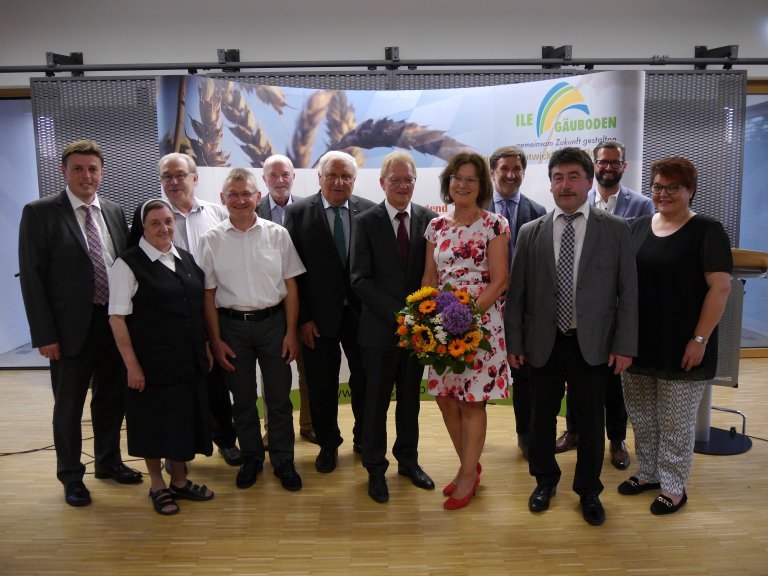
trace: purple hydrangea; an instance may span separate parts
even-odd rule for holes
[[[449,333],[455,335],[461,335],[468,331],[472,323],[473,317],[471,311],[464,305],[457,301],[447,306],[442,312],[443,324],[444,329]]]
[[[436,309],[437,313],[441,313],[445,308],[454,303],[458,302],[457,298],[452,292],[448,291],[441,291],[435,298],[436,305]]]

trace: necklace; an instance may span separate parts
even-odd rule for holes
[[[455,209],[453,213],[452,218],[454,225],[459,227],[471,225],[474,221],[476,221],[479,213],[478,209],[474,209],[468,216],[462,218],[458,218]]]

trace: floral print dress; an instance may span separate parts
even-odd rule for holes
[[[448,282],[455,288],[462,288],[477,298],[490,281],[487,253],[488,244],[497,236],[510,233],[507,220],[501,215],[485,211],[483,215],[469,226],[450,225],[445,216],[437,217],[430,222],[425,232],[425,239],[435,244],[434,258],[437,264],[439,288]],[[458,374],[448,372],[440,376],[430,367],[428,375],[428,391],[435,396],[449,396],[463,401],[476,402],[508,397],[509,368],[507,363],[501,300],[497,300],[483,315],[482,321],[491,334],[490,343],[492,349],[490,353],[479,350],[472,368]]]

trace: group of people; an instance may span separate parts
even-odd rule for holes
[[[277,154],[264,161],[265,198],[250,170],[232,168],[221,187],[221,206],[195,197],[197,171],[193,158],[174,152],[157,164],[165,196],[139,205],[129,232],[120,206],[97,195],[104,159],[98,144],[88,140],[71,143],[62,154],[63,193],[27,204],[21,218],[19,252],[22,290],[34,345],[51,362],[57,471],[68,504],[79,507],[92,501],[82,478],[80,418],[90,384],[96,477],[139,484],[143,474],[124,465],[120,453],[120,428],[125,414],[129,454],[146,459],[152,506],[161,515],[177,514],[179,499],[212,500],[213,491],[188,479],[188,463],[197,454],[211,455],[214,441],[227,463],[238,467],[236,487],[250,488],[264,467],[267,448],[257,404],[257,361],[260,371],[270,464],[285,490],[303,488],[295,465],[290,363],[297,361],[301,402],[300,435],[320,446],[314,465],[319,473],[333,473],[343,438],[337,421],[341,351],[347,359],[353,416],[352,445],[368,472],[368,495],[379,504],[389,501],[386,420],[392,394],[396,390],[396,437],[392,450],[401,474],[426,491],[436,486],[419,462],[419,405],[423,365],[397,343],[395,316],[409,295],[425,286],[453,285],[473,295],[489,335],[490,351],[478,351],[472,366],[461,374],[428,372],[428,390],[435,396],[460,465],[443,491],[449,511],[467,506],[478,489],[487,426],[486,401],[507,397],[511,383],[518,443],[537,483],[528,508],[537,513],[548,508],[561,475],[554,454],[576,445],[578,452],[573,487],[579,496],[585,521],[595,525],[604,523],[600,478],[607,427],[612,463],[623,470],[631,464],[624,440],[628,413],[634,428],[639,471],[618,487],[621,495],[661,490],[650,510],[657,515],[675,511],[687,501],[685,488],[691,465],[696,407],[717,360],[715,329],[728,299],[731,264],[729,242],[720,224],[690,210],[697,184],[695,167],[684,158],[672,157],[653,164],[651,199],[619,185],[627,164],[622,144],[604,141],[590,155],[574,147],[554,152],[548,168],[555,209],[551,212],[520,193],[528,162],[522,149],[505,145],[487,159],[470,151],[455,155],[440,174],[440,196],[453,210],[441,216],[411,201],[418,173],[411,155],[394,151],[383,160],[379,180],[385,199],[377,204],[353,194],[358,170],[353,156],[332,150],[318,161],[319,193],[303,199],[291,194],[295,173],[288,157]],[[557,441],[556,422],[567,381],[568,429]]]

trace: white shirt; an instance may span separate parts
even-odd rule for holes
[[[132,270],[122,258],[118,258],[109,270],[109,283],[110,289],[108,314],[113,315],[119,315],[126,316],[132,314],[132,299],[138,289],[139,284]],[[139,247],[149,258],[153,262],[158,260],[170,270],[175,272],[175,258],[180,258],[179,254],[173,244],[168,252],[161,252],[142,237],[139,242]]]
[[[384,204],[392,224],[395,236],[396,238],[399,225],[399,221],[396,216],[401,211],[395,208],[385,199]],[[409,236],[410,232],[411,205],[410,201],[406,208],[401,212],[405,212],[407,216],[404,221],[405,227]]]
[[[574,296],[573,301],[572,328],[576,328],[576,312],[575,308],[576,302],[576,291],[580,258],[584,241],[589,213],[589,203],[585,202],[575,211],[582,214],[582,217],[578,217],[573,220],[574,234],[573,291]],[[557,265],[559,257],[561,238],[566,225],[565,219],[559,216],[566,214],[558,207],[555,207],[553,215],[553,237],[555,264]]]
[[[102,241],[101,251],[105,262],[106,268],[109,269],[113,263],[116,256],[116,252],[107,226],[102,213],[98,195],[95,195],[92,203],[87,205],[74,194],[67,185],[66,193],[74,211],[78,223],[84,238],[87,246],[88,241],[87,234],[85,227],[85,212],[79,208],[82,206],[89,206],[92,208],[91,214]]]
[[[234,227],[228,218],[202,236],[200,244],[200,266],[205,274],[205,289],[216,289],[216,308],[230,308],[238,310],[260,310],[278,305],[287,296],[287,288],[284,280],[300,275],[306,271],[286,229],[275,223],[258,217],[253,226],[244,232]]]
[[[595,207],[606,211],[614,215],[615,208],[617,203],[617,199],[620,188],[613,194],[609,196],[607,202],[603,200],[603,199],[596,187],[595,190]]]
[[[190,212],[186,215],[179,211],[172,203],[175,222],[174,244],[190,252],[199,266],[199,248],[200,238],[209,230],[230,217],[227,208],[222,205],[195,198]]]

